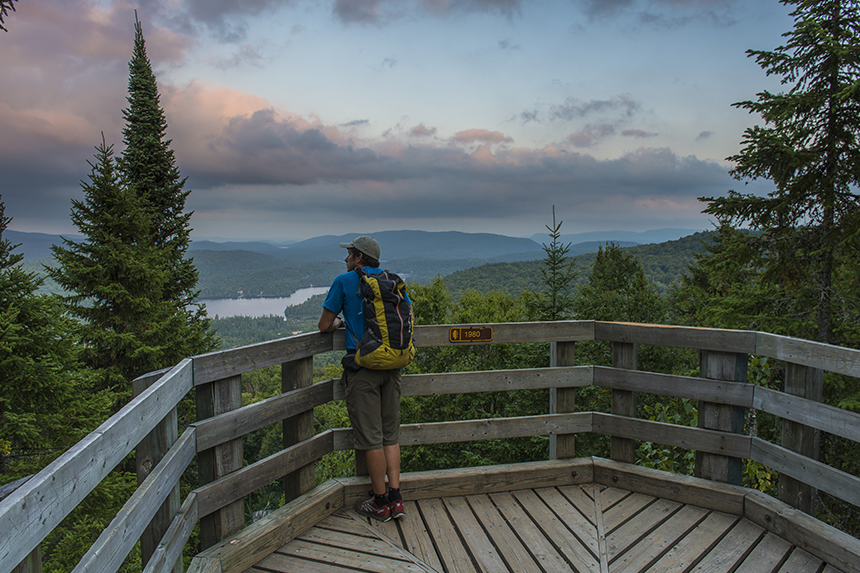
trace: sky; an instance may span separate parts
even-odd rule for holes
[[[784,87],[763,72],[746,50],[774,50],[794,24],[787,7],[774,0],[101,0],[20,0],[0,31],[0,191],[13,231],[77,234],[70,218],[71,200],[83,198],[82,188],[101,137],[120,155],[136,9],[141,22],[179,170],[186,180],[193,238],[282,240],[387,230],[457,231],[522,236],[545,233],[554,208],[563,233],[616,230],[641,231],[666,228],[710,229],[713,225],[698,197],[724,195],[729,189],[763,194],[771,190],[767,181],[734,181],[727,158],[741,151],[744,130],[761,119],[731,105]]]

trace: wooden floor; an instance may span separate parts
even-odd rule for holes
[[[589,484],[406,502],[406,517],[383,524],[360,516],[351,509],[340,510],[250,568],[251,572],[341,573],[347,571],[398,572],[513,572],[517,573],[562,571],[630,573],[643,571],[721,573],[838,573],[838,570],[744,518],[615,488]]]

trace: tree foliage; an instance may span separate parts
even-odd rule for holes
[[[106,416],[109,397],[103,392],[93,392],[93,377],[80,366],[80,347],[76,342],[77,325],[64,314],[62,305],[54,296],[34,294],[41,284],[35,274],[23,271],[20,266],[23,255],[12,253],[17,246],[2,237],[10,219],[6,218],[4,205],[0,199],[0,472],[3,482],[35,472],[98,425]]]
[[[554,321],[569,318],[572,310],[572,284],[576,276],[574,268],[574,260],[567,256],[570,251],[571,243],[564,244],[560,242],[562,221],[556,223],[555,210],[553,205],[553,219],[552,226],[546,225],[551,240],[549,245],[542,244],[545,256],[541,263],[540,272],[544,288],[539,291],[531,291],[527,299],[527,305],[530,315],[536,320],[545,320]]]
[[[748,243],[761,257],[763,278],[797,301],[792,304],[815,319],[815,331],[806,335],[821,342],[846,340],[833,332],[841,327],[834,299],[845,295],[835,290],[839,268],[847,261],[838,259],[840,252],[852,259],[860,246],[860,198],[856,191],[860,178],[860,47],[860,5],[847,0],[781,0],[794,7],[795,28],[784,35],[788,42],[772,51],[747,51],[767,73],[779,76],[788,89],[782,93],[761,92],[755,101],[742,101],[734,105],[760,115],[766,124],[745,130],[742,152],[728,159],[736,163],[732,173],[738,180],[770,179],[776,188],[765,197],[730,191],[726,197],[702,199],[710,204],[704,211],[715,216],[721,225],[748,225],[763,234]]]
[[[102,386],[114,389],[121,398],[129,393],[131,380],[142,374],[175,364],[185,357],[214,349],[217,344],[204,308],[194,302],[197,297],[196,284],[198,276],[191,259],[185,257],[189,241],[188,214],[183,213],[186,195],[167,140],[163,141],[166,123],[159,105],[155,80],[145,49],[140,23],[136,21],[134,53],[130,63],[129,98],[130,108],[126,110],[125,149],[122,159],[114,160],[112,148],[103,141],[98,147],[88,182],[82,183],[85,198],[73,201],[71,219],[85,238],[79,242],[66,239],[52,250],[60,266],[48,272],[70,295],[64,297],[72,314],[81,320],[86,364],[103,374]]]
[[[8,10],[15,11],[14,3],[18,0],[0,0],[0,30],[8,31],[4,26],[6,18],[8,14]]]

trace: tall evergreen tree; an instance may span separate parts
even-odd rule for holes
[[[726,197],[701,199],[710,203],[705,212],[714,215],[722,225],[747,225],[764,233],[753,242],[764,260],[764,278],[796,301],[815,321],[815,330],[806,335],[822,342],[834,342],[834,330],[856,318],[856,295],[835,291],[844,263],[856,270],[856,254],[860,241],[860,197],[856,192],[860,179],[860,7],[854,0],[781,0],[783,4],[794,6],[795,29],[785,34],[788,42],[772,51],[747,51],[769,75],[781,76],[788,90],[782,93],[760,92],[756,101],[744,101],[734,105],[761,115],[766,124],[745,130],[742,152],[729,158],[736,166],[732,173],[738,180],[764,178],[772,180],[776,188],[766,197],[730,191]],[[856,277],[852,286],[856,293]]]
[[[171,140],[166,139],[167,120],[161,107],[155,76],[148,58],[141,25],[136,16],[133,56],[129,64],[128,108],[122,111],[127,124],[123,131],[125,148],[117,163],[125,185],[135,188],[136,192],[144,201],[152,221],[152,240],[155,247],[164,249],[165,260],[169,263],[169,278],[163,296],[176,304],[178,310],[189,308],[196,310],[187,317],[194,322],[207,322],[205,314],[195,301],[199,293],[197,289],[198,272],[191,259],[186,257],[190,239],[189,221],[192,213],[184,213],[185,203],[190,191],[185,189],[186,178],[182,178],[176,165],[173,151],[170,147]]]
[[[169,280],[168,264],[164,255],[165,247],[153,247],[152,222],[144,201],[132,187],[124,186],[116,169],[112,148],[103,142],[97,148],[88,183],[82,183],[84,200],[73,200],[71,220],[85,237],[80,243],[63,238],[63,246],[54,246],[52,250],[60,266],[48,272],[66,290],[74,294],[64,297],[71,313],[80,319],[86,364],[102,373],[102,386],[118,392],[120,399],[128,394],[131,380],[137,376],[177,362],[183,356],[177,356],[176,348],[188,348],[182,337],[185,319],[164,296]]]

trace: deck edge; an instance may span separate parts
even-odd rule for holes
[[[246,527],[236,534],[222,541],[197,555],[189,569],[189,573],[228,573],[244,571],[259,561],[315,525],[319,522],[344,506],[344,488],[338,481],[331,480],[324,483]],[[221,568],[214,568],[216,562]]]
[[[593,461],[594,465],[594,482],[605,486],[614,487],[718,511],[742,517],[744,510],[744,497],[750,490],[742,487],[658,470],[595,457]]]
[[[474,467],[407,473],[401,474],[401,489],[406,500],[413,500],[474,495],[509,491],[591,483],[593,479],[593,463],[591,458],[570,459],[534,462],[527,462],[518,464]],[[348,506],[368,495],[369,478],[362,476],[336,479],[344,487],[344,505]]]
[[[759,491],[749,490],[745,498],[745,508],[744,517],[845,573],[860,573],[860,540]]]

